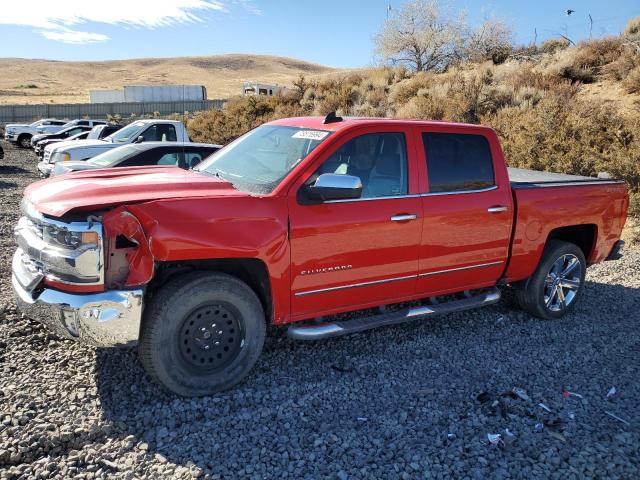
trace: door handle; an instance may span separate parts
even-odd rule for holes
[[[399,214],[391,217],[390,220],[394,222],[403,222],[407,221],[414,220],[417,218],[417,214]]]
[[[497,213],[507,211],[508,207],[507,206],[497,205],[495,206],[490,207],[486,210],[490,213]]]

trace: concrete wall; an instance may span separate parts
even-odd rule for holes
[[[94,119],[104,119],[109,115],[119,114],[124,118],[129,117],[132,113],[139,116],[158,112],[162,115],[168,115],[174,113],[193,112],[214,109],[221,109],[226,100],[204,100],[202,101],[158,102],[105,103],[89,104],[53,104],[31,105],[0,105],[0,123],[30,123],[41,118],[73,119],[87,117]]]

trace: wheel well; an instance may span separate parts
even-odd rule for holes
[[[555,229],[550,232],[547,240],[560,240],[575,244],[583,251],[585,258],[588,262],[596,242],[597,228],[595,224],[584,224],[582,225],[566,226]]]
[[[272,319],[273,308],[268,269],[263,261],[252,258],[233,258],[231,259],[213,259],[165,262],[157,263],[153,280],[149,283],[149,290],[153,292],[168,281],[180,275],[194,271],[208,270],[225,273],[236,277],[246,283],[257,295],[261,303],[268,321]]]

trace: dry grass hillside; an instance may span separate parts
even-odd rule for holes
[[[468,61],[450,65],[444,72],[411,72],[401,68],[383,68],[327,74],[314,78],[299,79],[289,94],[271,98],[232,98],[222,110],[199,113],[188,124],[193,140],[225,143],[265,121],[285,116],[322,115],[332,111],[347,115],[447,120],[490,125],[497,131],[502,141],[508,163],[513,166],[586,175],[606,172],[627,182],[632,192],[630,214],[636,219],[640,219],[640,19],[633,19],[622,36],[597,39],[570,46],[560,41],[545,42],[542,46],[515,49],[509,57],[499,61]]]
[[[109,61],[79,62],[27,59],[0,58],[0,104],[77,103],[89,102],[89,90],[122,88],[125,84],[161,85],[166,84],[202,84],[206,86],[209,98],[226,98],[239,93],[243,81],[255,81],[288,85],[300,75],[312,76],[333,72],[333,68],[284,57],[236,54],[200,57],[156,58]]]

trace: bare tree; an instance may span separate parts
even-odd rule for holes
[[[475,61],[492,60],[496,63],[501,63],[506,60],[513,48],[513,34],[511,29],[505,22],[495,19],[486,19],[481,25],[474,29],[470,29],[465,36],[465,59]]]
[[[441,71],[445,69],[453,62],[459,59],[463,49],[464,15],[460,15],[456,18],[451,14],[449,9],[443,10],[436,0],[411,0],[400,9],[392,12],[375,38],[376,52],[385,63],[400,64],[417,71],[430,70]]]

